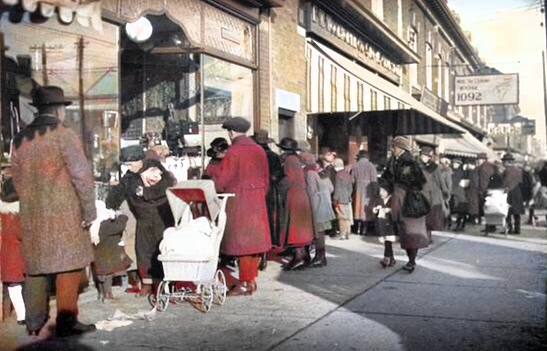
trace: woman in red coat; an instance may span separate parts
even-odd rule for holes
[[[250,295],[257,290],[256,279],[258,275],[259,255],[272,249],[266,202],[266,196],[269,185],[269,172],[267,156],[264,150],[249,137],[245,134],[250,127],[250,122],[240,117],[234,117],[225,122],[222,127],[228,131],[232,143],[221,163],[219,170],[212,175],[218,192],[235,193],[235,197],[229,200],[227,206],[227,221],[220,252],[225,255],[239,257],[239,282],[228,294],[234,296]]]
[[[278,146],[285,152],[282,156],[285,177],[280,183],[281,193],[285,194],[285,203],[281,221],[281,235],[289,246],[295,249],[295,254],[293,258],[284,268],[286,270],[295,270],[304,268],[310,260],[306,247],[312,243],[314,236],[311,205],[307,191],[306,180],[303,164],[296,153],[298,149],[296,140],[289,138],[283,138]]]
[[[15,190],[9,178],[3,178],[9,174],[8,168],[2,171],[2,198],[0,202],[0,226],[1,230],[0,235],[1,239],[0,262],[0,273],[1,281],[8,285],[8,293],[14,307],[17,319],[17,323],[21,325],[25,324],[25,307],[22,294],[22,287],[25,277],[25,268],[24,259],[21,251],[22,231],[19,213],[19,202],[16,195]]]

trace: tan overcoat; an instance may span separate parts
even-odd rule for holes
[[[25,259],[28,274],[34,275],[63,272],[83,268],[93,260],[93,252],[89,233],[80,227],[83,220],[91,221],[96,218],[94,186],[91,167],[84,154],[81,141],[72,130],[62,125],[56,117],[47,115],[40,115],[29,126],[14,138],[14,149],[12,157],[14,183],[20,199],[20,214],[23,231],[22,237],[23,255]]]

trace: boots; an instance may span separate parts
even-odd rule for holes
[[[314,268],[318,268],[322,267],[327,266],[326,249],[324,248],[316,248],[316,254],[312,261],[310,262],[309,267]]]
[[[284,271],[289,271],[300,270],[306,267],[306,252],[304,247],[298,247],[300,248],[295,248],[295,252],[293,257],[291,261],[286,265],[283,268]],[[309,253],[308,256],[309,258]]]

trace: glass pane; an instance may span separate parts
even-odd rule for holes
[[[103,23],[103,32],[99,33],[92,28],[82,27],[75,22],[70,25],[60,24],[55,16],[43,23],[32,23],[28,13],[17,23],[12,23],[9,18],[9,13],[3,13],[0,19],[0,31],[4,34],[6,43],[9,48],[5,53],[5,60],[10,63],[11,68],[7,78],[11,87],[8,101],[4,100],[4,109],[8,104],[10,112],[8,121],[2,121],[3,125],[12,125],[15,132],[33,120],[35,109],[29,105],[31,101],[31,89],[41,85],[55,85],[63,88],[66,98],[73,102],[67,109],[66,124],[83,137],[88,155],[93,161],[95,177],[99,180],[109,180],[110,170],[117,162],[119,150],[118,81],[118,27],[107,23]]]
[[[207,148],[212,140],[217,137],[222,137],[227,138],[226,132],[221,129],[221,125],[227,118],[238,116],[248,119],[253,124],[254,109],[253,76],[252,70],[226,61],[209,56],[204,55],[203,71],[204,79],[204,101],[205,144]]]

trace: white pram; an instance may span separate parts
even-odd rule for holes
[[[213,303],[221,305],[225,302],[227,293],[226,280],[223,272],[217,269],[220,245],[223,237],[226,220],[225,210],[228,198],[233,194],[216,194],[213,180],[190,180],[180,182],[174,187],[167,189],[167,196],[175,221],[175,226],[165,230],[163,239],[160,245],[160,254],[157,259],[162,262],[165,277],[158,287],[154,302],[155,309],[160,312],[166,310],[170,302],[181,302],[185,300],[189,300],[200,307],[205,312],[209,311]],[[181,286],[181,282],[189,283]]]
[[[502,189],[490,189],[487,193],[485,200],[484,209],[484,213],[485,221],[486,225],[492,225],[501,226],[506,228],[506,218],[509,211],[509,205],[507,199],[508,194]]]

